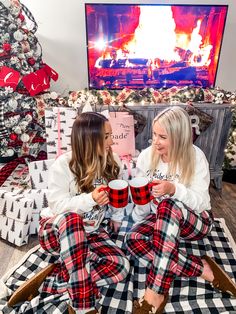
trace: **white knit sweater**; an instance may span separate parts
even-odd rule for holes
[[[188,187],[179,182],[179,178],[178,169],[176,174],[170,178],[171,177],[167,177],[168,163],[160,162],[151,178],[150,175],[151,153],[151,146],[141,152],[138,158],[137,163],[137,176],[144,176],[149,177],[150,181],[154,179],[164,179],[171,181],[175,186],[175,194],[172,196],[166,196],[173,199],[177,199],[195,211],[200,212],[211,209],[209,191],[210,175],[208,162],[203,152],[198,147],[194,145],[196,162],[196,165],[193,178],[191,183]],[[152,202],[148,204],[141,206],[135,206],[132,214],[134,221],[140,221],[147,215],[151,212],[156,212],[156,205]]]
[[[103,220],[106,213],[111,212],[111,218],[115,221],[121,221],[123,217],[124,208],[119,208],[119,209],[109,206],[96,206],[97,204],[92,197],[92,192],[79,194],[76,184],[75,177],[69,167],[69,162],[71,159],[71,152],[67,152],[56,159],[49,171],[48,194],[48,199],[49,207],[42,210],[41,217],[52,217],[58,214],[69,211],[78,213],[83,217],[84,225],[86,232],[91,232],[95,231]],[[96,186],[106,183],[98,180],[93,183]],[[120,167],[121,163],[117,155],[113,155]]]

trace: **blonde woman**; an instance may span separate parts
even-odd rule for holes
[[[208,256],[201,257],[188,254],[179,248],[179,241],[185,239],[189,241],[203,239],[211,230],[213,222],[213,216],[211,210],[209,191],[210,176],[208,163],[203,152],[192,143],[192,131],[189,117],[185,110],[180,107],[173,106],[159,113],[153,122],[153,138],[152,145],[143,151],[138,158],[137,165],[140,175],[145,176],[157,183],[152,189],[154,199],[151,203],[141,206],[135,206],[132,215],[136,223],[127,236],[126,240],[128,249],[132,255],[139,259],[149,270],[144,297],[134,303],[133,314],[163,313],[168,297],[168,292],[173,281],[176,276],[192,277],[199,276],[208,281],[213,283],[214,287],[226,292],[227,291],[236,296],[236,286],[222,269]]]

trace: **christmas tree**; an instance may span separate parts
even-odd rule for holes
[[[44,112],[45,102],[53,101],[50,95],[44,93],[50,88],[50,78],[57,80],[58,76],[57,73],[42,61],[42,50],[35,33],[37,29],[37,24],[33,16],[27,8],[17,0],[0,0],[0,162],[8,161],[17,156],[31,155],[36,157],[42,145],[45,141],[44,118]]]

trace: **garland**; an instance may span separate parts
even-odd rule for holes
[[[87,88],[77,91],[71,91],[68,97],[60,98],[59,101],[61,104],[76,108],[82,107],[88,103],[92,106],[96,106],[96,104],[103,105],[133,105],[137,104],[146,105],[161,103],[167,103],[174,104],[192,102],[199,102],[221,104],[225,103],[236,104],[236,92],[229,92],[219,88],[212,89],[210,88],[203,89],[203,88],[187,86],[183,87],[177,87],[175,86],[165,90],[163,89],[146,88],[141,90],[134,90],[126,88],[120,91],[108,90],[88,90]]]

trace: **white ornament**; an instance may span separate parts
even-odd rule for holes
[[[15,40],[19,41],[19,42],[23,40],[24,38],[23,34],[18,30],[15,32],[14,32],[13,36]]]
[[[21,128],[18,126],[16,126],[13,131],[17,134],[21,134],[22,132]]]
[[[11,98],[8,103],[9,106],[11,110],[14,110],[12,111],[16,110],[18,103],[14,98]]]
[[[30,138],[28,134],[24,133],[20,136],[21,141],[24,142],[28,142]]]
[[[25,59],[25,54],[23,53],[19,53],[18,56],[19,59],[21,60]]]
[[[12,149],[7,149],[6,153],[7,154],[5,155],[10,157],[14,155],[14,150]]]
[[[51,91],[50,96],[52,99],[57,99],[58,98],[58,94],[56,92],[52,92]]]

